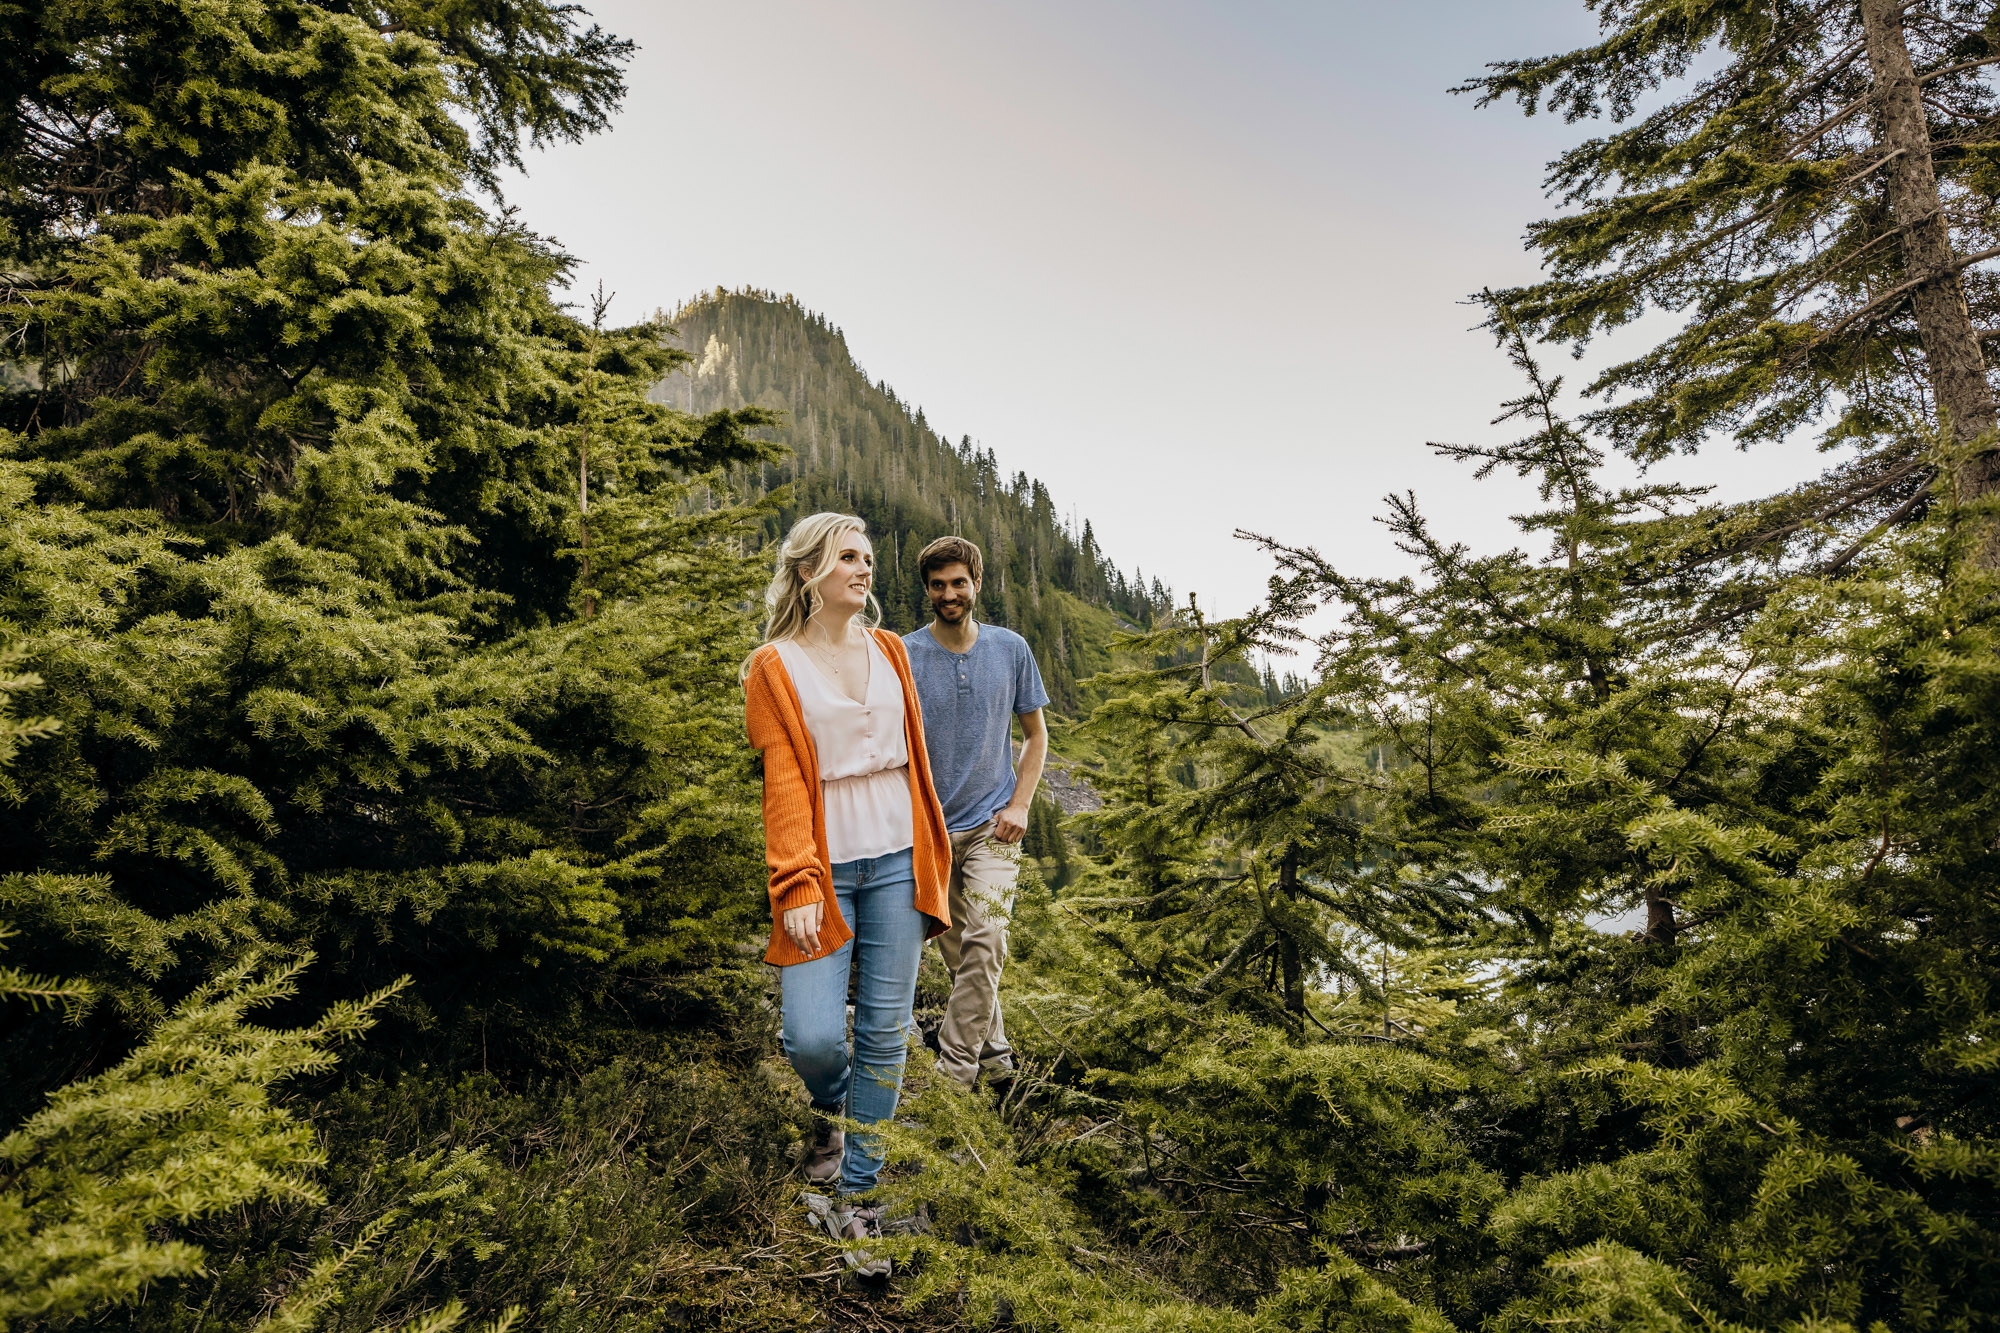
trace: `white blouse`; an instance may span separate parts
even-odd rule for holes
[[[830,859],[836,864],[884,855],[913,847],[914,815],[910,787],[903,692],[897,673],[872,633],[868,637],[869,678],[864,702],[858,703],[831,681],[800,642],[785,639],[775,645],[797,691],[815,748],[822,787]]]

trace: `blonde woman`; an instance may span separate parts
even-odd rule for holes
[[[783,542],[766,598],[766,641],[745,663],[744,674],[748,736],[763,757],[763,806],[773,930],[766,960],[780,968],[784,1049],[813,1101],[815,1133],[803,1166],[809,1180],[836,1183],[837,1198],[815,1214],[840,1239],[879,1236],[879,1218],[855,1198],[874,1187],[882,1162],[875,1135],[843,1136],[830,1118],[841,1115],[866,1125],[890,1118],[897,1105],[921,945],[949,927],[946,884],[951,864],[950,840],[928,765],[919,704],[902,641],[877,627],[872,548],[859,517],[821,512],[798,520]],[[856,975],[852,1049],[845,1022],[851,972]],[[886,1273],[886,1260],[867,1260],[867,1267]]]

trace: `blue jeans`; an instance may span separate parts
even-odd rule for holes
[[[839,908],[855,937],[830,955],[780,968],[784,1051],[818,1107],[835,1109],[844,1103],[848,1117],[865,1125],[889,1119],[897,1107],[926,920],[915,908],[912,852],[906,850],[831,866]],[[854,1132],[846,1137],[839,1192],[852,1195],[874,1188],[883,1160],[878,1136]],[[846,1015],[850,969],[858,969],[851,1054],[848,1045]]]

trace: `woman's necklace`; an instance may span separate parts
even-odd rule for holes
[[[801,633],[800,640],[807,649],[837,677],[845,676],[836,659],[831,655],[834,650],[821,647],[813,642],[812,636],[808,633]]]

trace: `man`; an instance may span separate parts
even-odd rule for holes
[[[984,569],[979,546],[958,536],[932,541],[919,555],[919,574],[935,615],[930,625],[905,636],[914,682],[922,706],[927,752],[953,850],[948,902],[953,926],[938,940],[953,986],[939,1033],[940,1067],[968,1088],[984,1073],[1004,1080],[1014,1068],[997,994],[1023,838],[1048,747],[1042,710],[1048,699],[1033,655],[1023,637],[1004,628],[977,624],[972,615]],[[1018,717],[1025,740],[1017,774],[1013,760],[1011,732]]]

